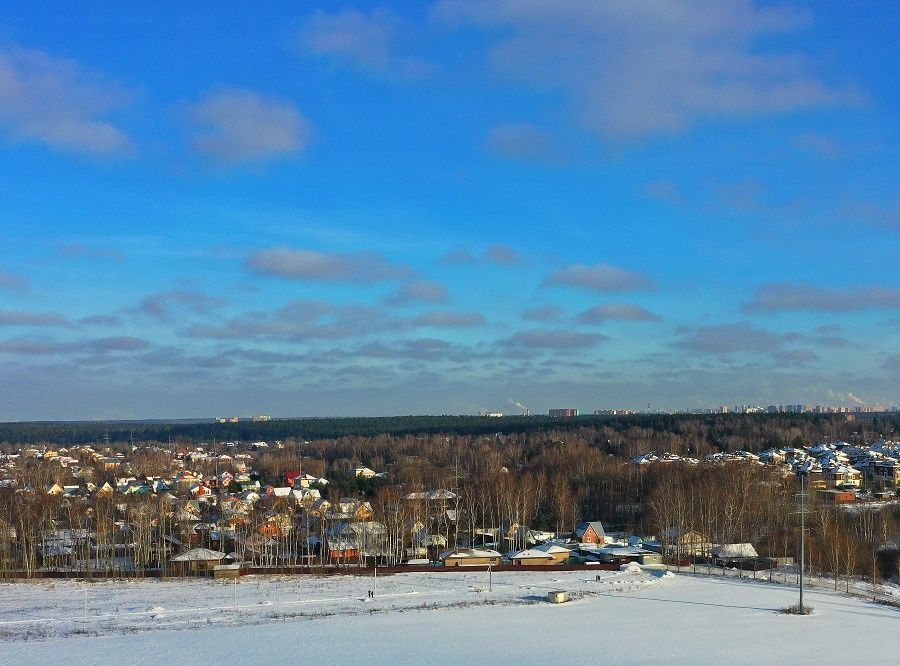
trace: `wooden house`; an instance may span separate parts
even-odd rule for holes
[[[606,537],[604,527],[600,521],[590,521],[580,523],[576,528],[574,533],[577,541],[581,543],[590,543],[600,545],[604,545],[606,541]]]
[[[326,555],[332,562],[343,563],[350,563],[357,562],[359,558],[359,548],[356,542],[350,539],[336,538],[328,538],[326,546]]]
[[[664,533],[666,541],[667,548],[663,555],[673,555],[680,557],[702,556],[708,553],[712,549],[712,544],[707,536],[694,530],[688,530],[670,529]]]
[[[211,575],[216,565],[220,564],[228,556],[223,552],[210,550],[205,548],[193,548],[173,557],[169,560],[174,566],[175,570],[185,575]]]
[[[556,544],[544,543],[533,547],[532,550],[547,553],[552,559],[552,564],[562,564],[572,555],[572,550]]]

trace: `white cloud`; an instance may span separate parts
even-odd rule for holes
[[[441,258],[440,263],[444,265],[474,265],[478,264],[502,266],[511,266],[521,264],[525,261],[517,251],[505,245],[496,244],[488,247],[481,253],[473,253],[469,248],[465,247],[452,251]]]
[[[607,336],[562,329],[531,329],[533,330],[519,332],[502,341],[503,345],[518,347],[545,349],[569,350],[590,348],[605,340],[609,340]]]
[[[388,297],[385,302],[391,305],[401,305],[415,302],[436,303],[445,303],[448,299],[447,289],[442,285],[433,281],[423,280],[410,280],[402,285],[395,294]]]
[[[42,339],[17,338],[12,340],[0,341],[0,354],[36,356],[76,353],[134,352],[148,349],[151,345],[147,340],[129,336],[115,336],[110,337],[64,342]]]
[[[319,10],[313,13],[306,22],[298,35],[298,47],[317,56],[334,58],[367,71],[406,78],[423,76],[429,69],[423,60],[404,54],[401,42],[410,35],[410,29],[391,13],[383,9],[377,9],[368,14],[353,10],[347,10],[332,14]]]
[[[703,326],[692,330],[681,339],[673,343],[672,347],[710,354],[727,354],[745,352],[772,352],[779,351],[783,343],[783,338],[769,331],[743,323]]]
[[[756,116],[827,106],[859,103],[861,95],[854,90],[830,85],[816,77],[811,61],[784,49],[757,49],[758,40],[770,35],[791,35],[809,24],[809,17],[786,6],[758,6],[751,0],[630,0],[568,0],[440,0],[432,12],[437,21],[456,26],[473,26],[489,31],[491,65],[497,74],[535,89],[565,91],[582,123],[603,136],[623,141],[655,133],[683,131],[703,119]]]
[[[873,309],[894,310],[900,309],[900,288],[892,287],[826,288],[808,284],[781,283],[765,285],[759,288],[751,301],[743,305],[744,312],[771,312],[787,310],[830,312],[849,312]]]
[[[201,292],[188,289],[169,289],[171,290],[157,292],[142,299],[135,311],[149,316],[159,321],[171,321],[175,310],[205,315],[219,310],[226,303],[224,299]]]
[[[129,102],[131,95],[121,86],[85,71],[75,61],[54,57],[41,51],[13,48],[0,51],[0,129],[8,140],[40,142],[56,150],[101,155],[119,154],[131,151],[132,145],[127,135],[108,116]]]
[[[195,149],[219,161],[230,164],[259,162],[300,153],[308,147],[312,133],[312,125],[290,101],[265,96],[252,90],[225,88],[209,93],[205,98],[189,107],[187,116],[196,128],[191,141]]]
[[[256,273],[278,277],[301,280],[314,280],[344,283],[356,283],[365,284],[406,277],[411,273],[408,268],[390,263],[384,256],[376,252],[328,253],[279,246],[257,252],[249,257],[246,262],[247,267]]]
[[[69,326],[70,324],[67,319],[58,313],[50,312],[35,312],[16,310],[0,310],[0,326],[31,326],[48,327]]]
[[[599,263],[592,266],[577,264],[550,274],[544,281],[545,286],[572,286],[599,292],[620,292],[650,289],[653,285],[652,281],[645,275],[603,263]]]
[[[634,321],[661,321],[660,317],[654,313],[649,311],[642,307],[634,304],[620,303],[598,305],[581,313],[577,318],[580,323],[596,324],[609,320]]]
[[[547,322],[554,321],[563,316],[564,311],[561,307],[554,305],[544,305],[528,309],[522,313],[522,319],[530,321],[536,321]]]
[[[486,319],[482,314],[475,312],[432,311],[418,315],[412,319],[412,325],[420,327],[451,328],[468,328],[480,326],[486,324]]]

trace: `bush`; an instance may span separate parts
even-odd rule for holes
[[[813,608],[805,605],[801,607],[799,604],[796,604],[791,606],[780,609],[780,613],[784,614],[793,615],[809,615],[813,613]]]

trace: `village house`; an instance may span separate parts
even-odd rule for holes
[[[736,543],[734,544],[723,544],[712,547],[712,556],[720,566],[739,566],[747,561],[756,560],[760,557],[751,543]]]
[[[351,469],[351,475],[358,478],[366,478],[366,479],[375,477],[378,474],[373,470],[365,466],[362,466]]]
[[[463,548],[452,551],[447,551],[439,555],[439,559],[444,566],[451,567],[480,566],[498,565],[502,559],[502,555],[497,551],[490,549]]]
[[[680,558],[684,557],[703,556],[709,553],[712,547],[709,537],[699,532],[688,529],[684,530],[673,527],[662,534],[665,547],[664,555],[672,555]],[[645,547],[652,547],[645,542]]]
[[[590,521],[581,523],[575,528],[574,535],[577,542],[603,545],[606,541],[606,536],[604,528],[600,521]]]
[[[837,465],[828,469],[824,469],[822,475],[827,485],[827,489],[849,488],[853,488],[857,489],[861,486],[862,473],[851,467],[844,465]]]
[[[546,552],[533,549],[526,549],[513,554],[510,558],[513,565],[522,566],[547,565],[555,564],[552,556]]]
[[[174,565],[173,568],[183,575],[194,575],[207,576],[212,575],[215,566],[226,560],[227,554],[223,552],[210,550],[205,548],[193,548],[171,558],[170,563]]]
[[[510,558],[514,565],[526,566],[542,564],[545,565],[557,565],[565,563],[572,554],[572,550],[556,544],[541,544],[522,551],[515,554]]]
[[[878,461],[871,465],[871,477],[874,482],[893,488],[900,488],[900,460],[891,459]]]

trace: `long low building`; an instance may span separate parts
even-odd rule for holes
[[[548,543],[535,546],[512,555],[510,559],[514,565],[526,566],[533,565],[555,565],[565,563],[572,554],[570,549],[556,544]]]
[[[451,551],[447,551],[440,554],[439,559],[443,562],[444,566],[451,567],[498,565],[502,559],[502,555],[497,551],[489,549],[462,548]]]
[[[580,553],[587,558],[595,558],[601,562],[624,564],[622,563],[633,562],[644,565],[662,564],[662,554],[647,549],[631,545],[608,545],[601,547],[583,547],[579,548]]]

